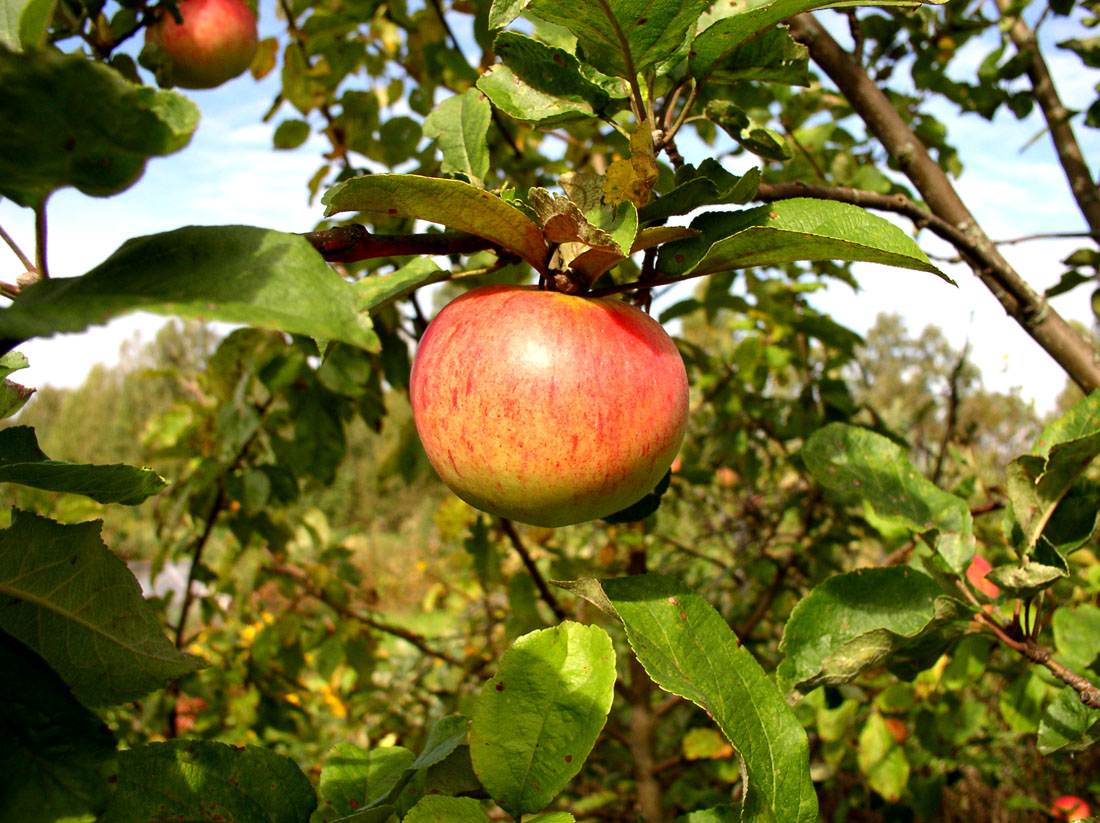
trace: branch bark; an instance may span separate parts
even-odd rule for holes
[[[1038,44],[1036,34],[1019,15],[1013,13],[1014,4],[1008,0],[995,0],[1003,20],[1008,26],[1008,32],[1018,52],[1030,55],[1027,73],[1032,86],[1032,94],[1044,116],[1060,162],[1079,209],[1094,239],[1100,242],[1100,193],[1070,123],[1072,112],[1064,106]]]
[[[499,250],[495,243],[479,236],[463,232],[447,232],[412,234],[374,235],[361,224],[348,224],[321,231],[310,232],[303,235],[328,262],[353,262],[390,256],[467,254],[485,250]]]
[[[816,19],[808,14],[799,14],[789,20],[791,36],[808,47],[812,59],[838,88],[899,167],[915,185],[933,214],[967,236],[976,253],[963,252],[968,264],[1006,310],[1055,360],[1085,392],[1100,388],[1100,366],[1089,342],[1072,328],[1020,275],[1003,257],[979,225],[943,171],[868,74],[832,37]]]

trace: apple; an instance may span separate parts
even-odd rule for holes
[[[985,578],[992,567],[988,560],[979,555],[975,555],[966,571],[966,577],[975,588],[992,599],[998,598],[1000,591],[999,587]]]
[[[1057,820],[1070,822],[1084,820],[1090,816],[1090,809],[1086,802],[1077,796],[1062,796],[1055,800],[1050,809],[1050,815]]]
[[[258,47],[257,17],[245,0],[182,0],[177,4],[183,22],[179,24],[163,6],[156,21],[147,28],[145,36],[147,47],[154,47],[150,61],[171,85],[189,89],[211,89],[241,74],[250,66]]]
[[[651,492],[673,463],[683,439],[688,415],[688,383],[683,361],[674,343],[657,322],[635,307],[615,298],[588,298],[528,287],[492,285],[476,288],[448,304],[429,325],[417,349],[412,368],[410,394],[416,428],[429,458],[440,477],[461,499],[484,511],[537,526],[554,527],[601,518],[623,510]]]

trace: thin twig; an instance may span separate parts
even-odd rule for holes
[[[568,615],[562,607],[534,562],[522,541],[511,520],[500,517],[499,521],[502,530],[512,544],[536,586],[541,596],[559,621],[567,620]]]
[[[11,236],[0,225],[0,236],[16,255],[19,259],[25,270],[30,271],[34,271],[35,267],[33,263],[23,252]]]
[[[308,577],[292,568],[277,563],[273,563],[265,567],[268,572],[291,580],[297,584],[311,597],[323,603],[342,616],[356,621],[372,629],[404,640],[425,654],[461,668],[464,662],[446,652],[432,648],[425,637],[410,630],[388,624],[350,608],[334,600],[323,590],[316,587]]]
[[[1044,666],[1056,677],[1079,693],[1082,704],[1091,708],[1100,709],[1100,689],[1087,679],[1054,660],[1050,650],[1042,646],[1029,637],[1020,640],[1012,637],[989,615],[981,611],[975,619],[987,628],[1002,642],[1032,662]]]
[[[36,271],[40,279],[48,279],[47,248],[48,235],[46,210],[45,203],[35,208],[35,223],[36,263],[32,270]]]

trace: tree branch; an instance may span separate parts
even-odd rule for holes
[[[310,579],[300,572],[290,567],[273,562],[265,568],[273,574],[289,579],[298,585],[311,597],[325,604],[342,616],[356,621],[372,629],[404,640],[425,654],[461,668],[464,662],[445,652],[432,648],[423,636],[412,631],[385,623],[337,602],[324,591],[316,587]]]
[[[564,621],[569,617],[541,574],[523,543],[512,521],[506,518],[500,518],[499,522],[502,530],[512,544],[536,586],[541,596],[559,621]]]
[[[1085,678],[1054,660],[1051,651],[1037,643],[1030,637],[1018,639],[1012,637],[988,614],[982,612],[977,615],[976,619],[987,628],[1002,642],[1032,662],[1046,667],[1054,676],[1077,691],[1083,704],[1091,708],[1100,709],[1100,689]]]
[[[836,85],[873,135],[881,142],[897,165],[912,181],[934,214],[967,236],[980,254],[966,254],[967,262],[1006,310],[1059,364],[1086,393],[1100,386],[1100,368],[1090,343],[1073,329],[1019,274],[1002,256],[962,201],[949,179],[872,79],[810,14],[799,14],[789,20],[792,37],[807,46],[814,61]]]
[[[1047,122],[1052,140],[1067,180],[1080,211],[1095,239],[1100,237],[1100,194],[1070,122],[1071,112],[1063,105],[1037,41],[1035,33],[1018,14],[1011,13],[1015,5],[1009,0],[995,0],[1002,19],[1008,26],[1008,32],[1017,50],[1021,53],[1030,55],[1027,73],[1032,85],[1032,93]]]
[[[310,232],[303,235],[328,262],[353,262],[390,256],[467,254],[488,250],[500,252],[499,247],[491,241],[476,235],[463,232],[445,232],[414,234],[373,235],[362,224],[348,224],[321,231]]]
[[[18,245],[10,235],[0,225],[0,238],[6,243],[19,259],[25,270],[29,271],[33,271],[35,267],[33,263],[22,251]]]

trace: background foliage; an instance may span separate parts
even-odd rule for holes
[[[18,340],[87,325],[139,307],[183,317],[75,390],[41,389],[0,434],[0,481],[12,504],[0,534],[1,664],[0,820],[320,820],[541,820],[1042,820],[1059,794],[1100,801],[1095,741],[1100,734],[1100,568],[1096,548],[1100,396],[1094,337],[1063,322],[974,224],[950,182],[960,166],[947,129],[930,112],[945,101],[978,118],[1043,111],[1092,244],[1100,228],[1097,188],[1072,134],[1098,117],[1059,109],[1033,30],[1054,18],[1083,32],[1059,47],[1095,67],[1089,3],[891,6],[809,15],[813,2],[637,4],[473,3],[301,2],[280,5],[286,35],[263,43],[252,73],[281,73],[274,148],[293,151],[316,130],[331,144],[308,189],[327,215],[305,238],[251,227],[191,228],[133,240],[77,281],[49,280],[43,245],[20,261],[30,276],[5,285],[3,378],[19,374]],[[690,431],[657,511],[640,520],[546,530],[476,513],[437,482],[419,445],[407,399],[410,356],[433,311],[471,284],[537,279],[560,289],[631,293],[675,333],[693,386]],[[120,195],[156,156],[182,149],[199,119],[184,95],[143,85],[132,42],[151,12],[146,3],[4,2],[0,31],[0,194],[44,217],[50,191],[70,185],[91,196]],[[827,279],[850,281],[853,260],[904,266],[883,276],[932,278],[938,271],[906,232],[863,209],[895,212],[947,240],[1075,383],[1047,420],[1016,398],[986,391],[977,370],[933,328],[914,338],[898,317],[883,316],[864,339],[813,309],[807,297]],[[1059,290],[1091,291],[1097,254],[1090,244],[1069,258]],[[975,75],[961,80],[951,60],[970,39],[990,48]],[[5,379],[1,410],[11,418],[30,392]],[[851,45],[841,50],[821,21],[839,13]],[[749,154],[758,160],[739,176],[721,163]],[[200,320],[229,320],[237,329],[221,337]]]

